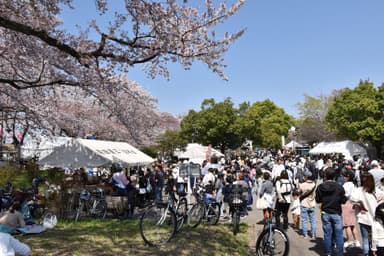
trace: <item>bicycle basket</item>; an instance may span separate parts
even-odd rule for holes
[[[86,190],[82,190],[80,194],[80,199],[85,200],[90,200],[91,194],[90,192]]]

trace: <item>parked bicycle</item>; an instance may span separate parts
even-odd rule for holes
[[[267,219],[264,225],[263,230],[258,237],[256,243],[256,256],[273,255],[278,255],[287,256],[289,253],[289,240],[287,235],[284,230],[276,226],[274,221],[274,217],[275,211],[273,211],[271,218]]]
[[[153,246],[157,246],[166,243],[171,240],[175,233],[181,230],[184,223],[187,218],[187,200],[185,197],[186,193],[179,193],[179,200],[174,200],[170,195],[168,198],[168,202],[165,203],[161,202],[157,202],[153,205],[148,208],[141,216],[139,226],[141,235],[146,244]]]
[[[79,203],[78,207],[76,211],[75,221],[78,221],[81,217],[86,216],[90,216],[98,218],[105,218],[107,211],[107,203],[106,203],[104,190],[98,188],[93,190],[89,191],[85,189],[81,191],[79,199]]]
[[[231,214],[232,220],[232,226],[233,234],[235,235],[239,232],[240,218],[241,213],[244,211],[244,203],[243,192],[247,192],[247,188],[245,188],[242,186],[237,184],[233,184],[235,185],[232,185],[230,197],[229,202],[229,210]]]
[[[193,192],[193,195],[195,199],[195,203],[194,204],[189,211],[187,215],[188,217],[188,222],[191,227],[197,227],[201,222],[205,222],[211,225],[215,225],[218,223],[220,216],[220,210],[221,204],[217,202],[214,198],[207,193],[205,188],[201,185],[197,185]]]

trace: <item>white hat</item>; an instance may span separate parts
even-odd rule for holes
[[[379,166],[379,164],[377,160],[372,160],[370,164],[372,166]]]

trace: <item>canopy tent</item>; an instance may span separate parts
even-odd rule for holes
[[[309,154],[317,155],[318,154],[324,154],[339,153],[344,155],[345,159],[350,160],[352,160],[354,155],[366,156],[367,152],[365,148],[356,143],[349,140],[345,140],[347,141],[333,142],[322,142],[309,151]]]
[[[52,153],[39,160],[39,164],[54,167],[61,167],[63,168],[68,167],[72,168],[89,167],[96,167],[108,165],[115,163],[119,163],[125,166],[132,166],[145,165],[153,162],[155,160],[129,144],[124,142],[118,142],[97,140],[77,139],[72,139],[65,144],[54,149]]]
[[[177,150],[175,150],[174,155],[178,157],[180,159],[187,159],[191,162],[200,164],[205,160],[210,157],[214,156],[219,157],[223,157],[224,155],[219,151],[210,147],[211,146],[204,146],[200,144],[194,143],[189,143],[186,147],[185,151]]]
[[[73,138],[69,137],[64,137],[54,136],[50,137],[46,136],[40,136],[33,138],[29,135],[27,135],[24,143],[21,147],[21,154],[22,158],[27,159],[35,157],[39,157],[39,159],[41,159],[53,152],[54,148],[58,147],[65,144]]]
[[[284,146],[285,148],[292,149],[300,147],[302,147],[304,146],[296,141],[293,140],[291,141]]]

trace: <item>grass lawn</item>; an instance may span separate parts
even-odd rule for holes
[[[93,255],[97,256],[106,255],[136,255],[134,256],[146,255],[226,255],[230,256],[235,255],[248,255],[248,237],[246,224],[240,224],[240,233],[234,236],[229,225],[219,224],[215,226],[201,225],[194,229],[190,228],[183,228],[182,232],[177,234],[169,243],[164,246],[157,248],[146,246],[141,238],[138,226],[139,220],[95,220],[91,219],[77,222],[66,222],[60,221],[56,227],[41,234],[18,236],[17,238],[26,243],[31,247],[33,256],[40,255],[48,256],[49,255],[65,256],[86,255]]]

